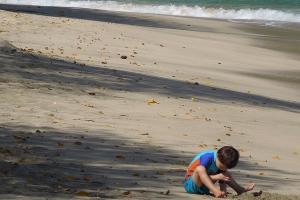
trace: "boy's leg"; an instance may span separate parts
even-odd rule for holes
[[[195,170],[193,174],[192,173],[192,178],[195,184],[199,187],[201,187],[203,183],[208,189],[210,189],[213,194],[217,197],[221,197],[225,195],[225,193],[220,191],[219,189],[214,186],[214,184],[209,176],[206,172],[206,171],[205,167],[201,166],[198,166]]]
[[[255,185],[254,183],[251,183],[244,187],[241,186],[237,183],[229,172],[227,172],[226,175],[227,176],[230,178],[228,182],[227,180],[227,183],[232,189],[236,191],[239,196],[240,194],[244,193],[253,189]]]

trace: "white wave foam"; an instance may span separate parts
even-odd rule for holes
[[[234,20],[262,20],[271,21],[294,22],[300,22],[300,14],[291,13],[277,10],[265,9],[259,9],[255,10],[249,9],[231,10],[227,10],[222,8],[216,9],[207,8],[198,6],[190,7],[182,5],[183,6],[167,5],[144,5],[128,3],[129,4],[120,3],[113,1],[81,1],[59,0],[0,0],[0,3],[33,5],[48,6],[72,7],[89,8],[106,10],[128,12],[148,13],[155,14],[171,15],[186,16],[195,17],[214,18]]]

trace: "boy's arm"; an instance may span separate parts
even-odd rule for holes
[[[223,172],[215,175],[210,175],[211,180],[214,182],[219,181],[220,189],[220,191],[225,192],[226,195],[227,189],[227,185],[226,181],[229,181],[229,177],[227,176],[226,172]]]
[[[230,180],[229,177],[226,172],[221,172],[223,173],[219,173],[214,175],[210,175],[212,181],[214,182],[218,181],[226,183],[225,182],[225,181],[229,181]]]

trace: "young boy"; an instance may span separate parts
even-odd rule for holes
[[[238,184],[235,181],[231,175],[227,170],[233,168],[237,165],[239,158],[239,152],[234,148],[230,146],[225,146],[221,148],[216,152],[214,151],[206,151],[199,154],[195,157],[189,166],[185,178],[184,186],[185,190],[189,193],[198,194],[209,194],[211,191],[215,197],[224,197],[226,194],[227,185],[228,185],[237,192],[238,195],[251,190],[254,188],[255,184],[253,183],[248,184],[246,187],[242,187]],[[220,189],[214,186],[215,181],[219,181]]]

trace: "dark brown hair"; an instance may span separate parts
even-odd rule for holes
[[[227,169],[229,169],[234,168],[237,164],[239,160],[239,153],[234,147],[230,146],[225,146],[221,148],[220,148],[217,153],[219,161],[224,165],[225,165]]]

